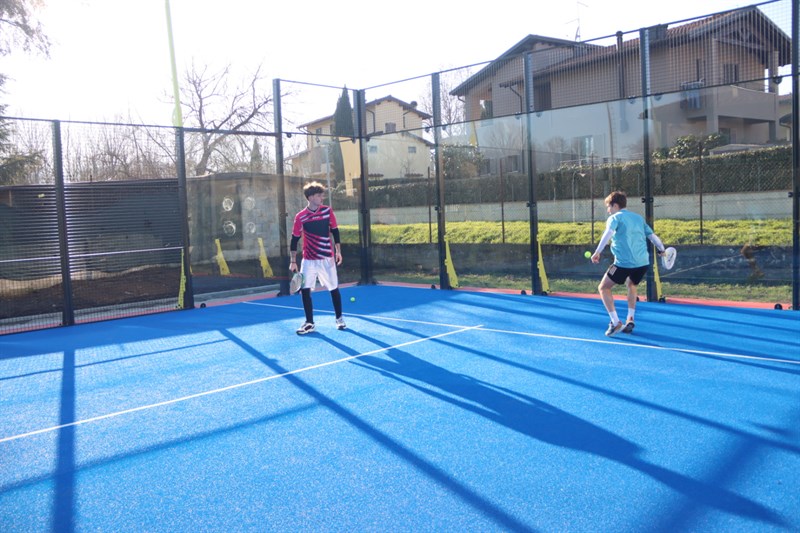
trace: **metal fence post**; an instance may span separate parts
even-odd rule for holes
[[[194,299],[191,267],[189,217],[187,177],[186,173],[184,131],[182,127],[176,127],[175,133],[176,167],[177,171],[179,211],[181,218],[181,230],[183,246],[182,257],[182,279],[180,283],[184,283],[182,305],[184,309],[194,309]]]
[[[537,174],[535,150],[533,131],[533,114],[535,110],[534,94],[533,65],[532,52],[527,52],[524,57],[525,95],[527,124],[526,147],[527,161],[528,197],[527,205],[529,213],[531,268],[532,294],[543,294],[542,283],[539,273],[539,262],[543,260],[539,253],[538,228],[538,216],[536,178]]]
[[[71,267],[66,211],[65,185],[63,169],[63,156],[60,121],[53,121],[52,125],[53,145],[53,162],[55,186],[55,192],[57,215],[58,236],[61,264],[61,271],[64,308],[62,314],[62,325],[69,326],[74,324],[74,304],[72,296]]]
[[[792,262],[792,309],[796,311],[800,310],[800,124],[800,100],[798,96],[800,89],[800,81],[798,77],[800,73],[800,56],[800,42],[800,0],[792,0],[792,85],[792,123],[791,127],[792,145],[792,177],[793,189],[791,195],[793,219],[792,224],[793,257]]]
[[[446,258],[446,223],[444,190],[445,192],[444,171],[442,164],[441,137],[441,110],[440,73],[433,73],[431,79],[431,84],[433,116],[434,150],[434,170],[436,186],[436,200],[438,251],[440,289],[452,289],[447,271]]]
[[[375,284],[373,272],[371,232],[371,220],[369,204],[368,168],[366,140],[366,96],[364,90],[354,90],[356,131],[359,144],[359,172],[361,178],[359,182],[359,218],[360,266],[360,284]]]
[[[649,99],[650,91],[650,28],[642,28],[640,33],[641,80],[642,84],[643,133],[642,135],[644,195],[642,201],[645,205],[645,220],[652,228],[654,224],[651,161],[649,136],[650,120]],[[648,269],[646,276],[646,292],[647,300],[651,302],[657,301],[657,289],[653,269]],[[648,255],[653,259],[652,248],[648,246]]]
[[[281,273],[279,295],[284,296],[290,294],[289,283],[288,227],[287,229],[288,217],[286,202],[286,179],[284,165],[282,119],[282,108],[280,86],[280,79],[273,79],[273,106],[274,114],[276,171],[278,175],[278,196],[277,201],[279,213],[279,233]]]

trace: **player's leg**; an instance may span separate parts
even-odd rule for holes
[[[628,307],[627,316],[623,330],[624,333],[632,333],[635,326],[635,309],[638,296],[638,286],[629,277],[626,281],[627,295],[627,305]]]
[[[617,269],[613,264],[604,275],[598,287],[598,290],[605,308],[610,318],[610,323],[605,335],[611,336],[621,330],[623,325],[619,319],[616,311],[612,291],[613,287],[618,284],[613,278]]]
[[[340,291],[338,287],[338,274],[335,263],[335,261],[332,257],[330,260],[321,261],[319,266],[318,273],[321,284],[328,289],[330,293],[335,314],[337,328],[341,330],[346,329],[346,325],[342,315],[342,303]]]
[[[332,301],[335,313],[336,320],[336,324],[337,328],[341,330],[346,329],[346,324],[343,318],[342,313],[342,303],[340,291],[338,287],[330,292]]]
[[[315,329],[313,314],[313,304],[311,294],[311,289],[316,285],[317,274],[316,261],[303,259],[301,265],[301,271],[304,276],[304,287],[300,290],[305,316],[305,321],[295,333],[301,335],[313,332]]]
[[[632,333],[635,326],[635,314],[636,304],[638,300],[638,286],[646,274],[647,266],[639,267],[640,268],[631,269],[625,283],[627,290],[627,298],[628,312],[625,325],[622,331],[625,333]]]

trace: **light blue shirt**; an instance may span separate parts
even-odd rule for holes
[[[615,265],[626,268],[634,268],[649,265],[649,259],[647,247],[647,237],[654,233],[641,215],[622,209],[607,218],[606,228],[614,232],[611,242],[611,250],[615,258]]]

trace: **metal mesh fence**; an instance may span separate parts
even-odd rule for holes
[[[359,209],[361,194],[361,162],[367,141],[362,138],[363,133],[358,130],[359,101],[357,92],[343,87],[334,87],[308,83],[281,80],[281,89],[286,94],[281,99],[281,111],[283,119],[277,130],[283,134],[287,188],[287,208],[285,216],[289,239],[295,214],[305,207],[306,201],[301,189],[310,182],[318,182],[327,188],[326,204],[332,207],[340,228],[344,261],[338,270],[340,283],[358,282],[361,278],[362,265],[359,259],[368,243],[364,242]],[[287,243],[283,254],[289,252]]]

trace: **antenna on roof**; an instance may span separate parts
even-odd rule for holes
[[[577,26],[574,39],[577,42],[579,42],[581,38],[580,31],[580,6],[589,7],[589,6],[578,0],[576,2],[576,12],[577,18],[569,21],[565,24],[569,24],[573,22],[577,22]]]

